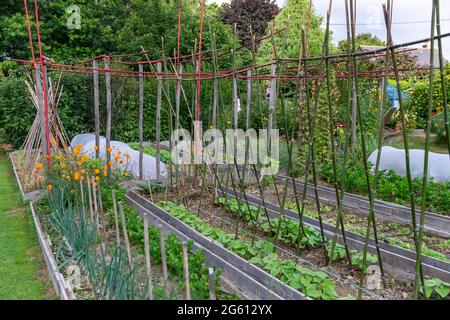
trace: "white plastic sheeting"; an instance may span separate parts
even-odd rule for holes
[[[123,154],[121,158],[125,162],[122,164],[114,160],[114,167],[123,171],[127,171],[136,177],[139,177],[139,151],[134,150],[124,143],[119,141],[111,141],[110,145],[113,150],[111,154],[111,160],[119,151]],[[80,144],[82,145],[81,152],[93,158],[95,157],[95,134],[79,134],[72,139],[71,144],[71,148],[74,149]],[[143,179],[156,179],[156,160],[154,157],[144,154],[143,159]],[[100,135],[99,149],[100,153],[100,158],[106,160],[106,139]],[[160,166],[160,171],[161,177],[167,177],[167,171],[165,165],[161,161]],[[128,162],[124,155],[129,154]]]
[[[386,146],[381,149],[380,170],[392,170],[401,176],[406,176],[406,169],[405,150],[393,148],[393,147]],[[429,152],[428,175],[431,178],[436,182],[443,182],[450,181],[450,159],[448,154],[441,154]],[[425,151],[417,149],[410,149],[410,166],[412,178],[422,178],[423,176]],[[377,149],[368,157],[368,162],[373,164],[375,166],[378,153]]]

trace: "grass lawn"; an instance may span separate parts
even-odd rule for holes
[[[54,294],[51,289],[51,285],[38,241],[36,237],[30,213],[25,207],[21,206],[21,200],[20,195],[9,160],[4,150],[0,147],[0,299],[52,299]]]

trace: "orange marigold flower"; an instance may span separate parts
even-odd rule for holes
[[[120,156],[115,156],[114,159],[116,161],[118,161],[120,158]]]
[[[124,173],[125,178],[126,177],[130,174],[126,171]]]
[[[82,164],[81,160],[80,162],[79,160],[77,163],[78,166],[81,166]]]
[[[46,160],[50,160],[50,155],[46,155],[45,159],[46,157]]]
[[[95,174],[97,174],[101,171],[98,169],[96,169],[94,170]]]
[[[94,150],[96,151],[100,148],[98,146],[94,146]]]
[[[85,179],[85,177],[83,176],[81,176],[81,180],[84,181]]]
[[[110,147],[107,147],[106,150],[106,151],[110,153],[114,150]]]
[[[56,141],[53,137],[53,139],[51,139],[51,143],[52,145],[56,145]]]
[[[66,167],[67,166],[63,163],[60,164],[62,165],[60,165],[62,169],[65,169]]]
[[[99,175],[98,177],[97,175],[95,178],[95,181],[99,181],[100,179]]]
[[[108,166],[105,165],[103,168],[103,170],[108,170]]]
[[[50,183],[47,187],[48,190],[51,191],[52,191],[53,187],[52,183],[51,185]]]
[[[79,180],[80,176],[81,175],[77,172],[75,172],[74,175],[74,180],[77,181]]]
[[[43,169],[44,166],[43,163],[39,162],[39,164],[38,162],[36,167],[39,169]]]
[[[104,171],[103,174],[104,177],[107,177],[108,174],[107,171]]]
[[[65,176],[66,180],[70,180],[70,176],[66,176],[66,178]]]
[[[128,160],[130,157],[131,156],[127,153],[126,152],[125,156]]]
[[[119,155],[123,154],[122,153],[119,149],[118,154]]]
[[[86,172],[86,170],[85,169],[81,169],[80,171],[82,175],[83,173],[83,176]]]
[[[108,165],[111,166],[112,166],[113,162],[111,161],[109,161]]]

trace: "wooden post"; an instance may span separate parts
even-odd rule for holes
[[[100,127],[99,108],[100,104],[99,99],[99,85],[98,66],[98,62],[94,58],[93,63],[93,74],[94,96],[94,104],[95,126],[95,144],[99,148],[100,140]],[[100,150],[97,148],[95,155],[95,156],[98,160],[100,154]]]
[[[46,133],[45,120],[44,103],[42,85],[41,71],[40,70],[41,66],[38,64],[36,64],[36,86],[38,102],[38,110],[40,126],[41,136],[41,145],[43,157],[47,154],[47,146]]]
[[[116,241],[119,246],[120,244],[120,236],[118,219],[117,204],[116,199],[116,195],[115,190],[112,190],[112,195],[113,207],[114,215],[115,225]]]
[[[213,268],[209,267],[208,270],[209,280],[209,284],[210,300],[215,300],[217,299],[215,289],[215,273]]]
[[[180,106],[181,92],[181,76],[178,76],[177,85],[176,83],[175,98],[176,109],[175,122],[175,128],[178,129],[179,129],[180,126],[179,121]],[[178,68],[178,75],[182,74],[183,70],[183,68],[181,64],[180,64]]]
[[[86,181],[87,181],[88,195],[89,200],[90,218],[90,222],[93,223],[93,204],[91,187],[90,182],[90,178],[88,175]]]
[[[97,190],[98,194],[99,209],[101,216],[101,225],[103,229],[104,250],[106,256],[108,256],[109,255],[108,240],[106,225],[105,220],[105,214],[103,205],[102,196],[100,185],[100,183],[99,182]]]
[[[218,81],[219,81],[216,75],[216,73],[214,73],[213,86],[213,101],[212,120],[212,124],[214,128],[217,128],[217,117],[218,99]]]
[[[121,217],[122,225],[123,232],[126,246],[128,258],[130,267],[131,267],[132,260],[131,251],[128,235],[127,231],[125,215],[124,214],[123,206],[121,201],[118,202],[119,206],[120,212]]]
[[[143,71],[144,69],[142,64],[139,64],[139,179],[142,180],[143,178],[143,126],[144,106],[144,78]]]
[[[85,212],[85,203],[84,192],[83,185],[81,177],[80,176],[79,181],[80,186],[81,200],[82,204],[83,212]]]
[[[167,262],[165,246],[165,237],[162,230],[162,226],[160,225],[158,226],[159,230],[160,245],[161,255],[161,259],[163,276],[163,280],[164,294],[167,299],[169,297],[168,282],[168,277]]]
[[[352,89],[352,107],[351,126],[351,143],[350,143],[352,150],[356,145],[356,141],[357,115],[357,101],[355,84],[353,82]]]
[[[103,207],[102,198],[101,192],[100,183],[98,183],[97,191],[98,195],[97,197],[99,206],[99,213],[101,216],[101,221],[102,227],[105,227],[105,220]]]
[[[160,141],[161,119],[161,110],[162,88],[162,81],[161,77],[162,69],[162,63],[158,61],[157,66],[157,76],[158,80],[157,89],[157,95],[156,118],[156,171],[157,179],[161,178],[160,177]]]
[[[144,233],[145,249],[146,263],[146,267],[148,283],[148,298],[153,301],[153,285],[152,277],[151,256],[150,250],[149,235],[149,230],[148,221],[146,218],[146,214],[144,214]]]
[[[185,296],[186,300],[191,300],[190,287],[189,270],[188,259],[188,255],[187,244],[184,240],[182,243],[183,262],[183,266],[185,285]]]
[[[247,93],[246,110],[245,129],[248,130],[250,126],[250,116],[251,108],[252,88],[252,70],[248,70],[247,73]],[[249,150],[250,144],[249,137],[246,137],[245,161],[245,163],[246,167],[247,166],[249,158],[249,152],[252,152]],[[244,178],[245,176],[246,171],[244,169]],[[242,180],[245,181],[245,178]]]
[[[233,79],[233,104],[234,108],[233,113],[233,119],[234,125],[233,123],[234,135],[234,157],[237,162],[237,142],[238,118],[239,105],[238,88],[238,82],[236,76],[234,76]]]
[[[111,132],[112,106],[111,87],[111,78],[109,70],[110,68],[110,63],[109,58],[105,58],[105,70],[107,70],[105,73],[106,98],[107,117],[106,122],[106,161],[108,165],[108,178],[110,177],[111,169],[110,165],[109,167],[109,163],[111,160],[111,153],[107,151],[110,148]]]
[[[248,130],[249,129],[250,121],[251,101],[252,93],[252,70],[248,70],[247,73],[247,92],[246,111],[246,130]]]
[[[93,196],[94,206],[94,210],[95,222],[97,227],[97,231],[99,230],[98,221],[98,210],[97,199],[95,183],[96,183],[95,178],[95,176],[92,176],[92,188]]]
[[[276,70],[276,66],[275,61],[271,66],[271,77],[269,90],[269,113],[268,134],[268,145],[267,152],[269,157],[271,154],[270,150],[271,148],[271,131],[270,131],[273,127],[274,116],[276,107],[276,99],[277,99],[276,95],[277,87]]]

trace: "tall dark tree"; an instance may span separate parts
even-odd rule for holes
[[[232,0],[230,4],[224,4],[222,8],[221,16],[224,22],[232,26],[233,28],[236,23],[237,32],[242,44],[247,45],[251,43],[251,38],[250,27],[251,27],[253,34],[257,37],[264,35],[267,27],[268,22],[272,20],[276,16],[279,11],[279,6],[272,0]]]

